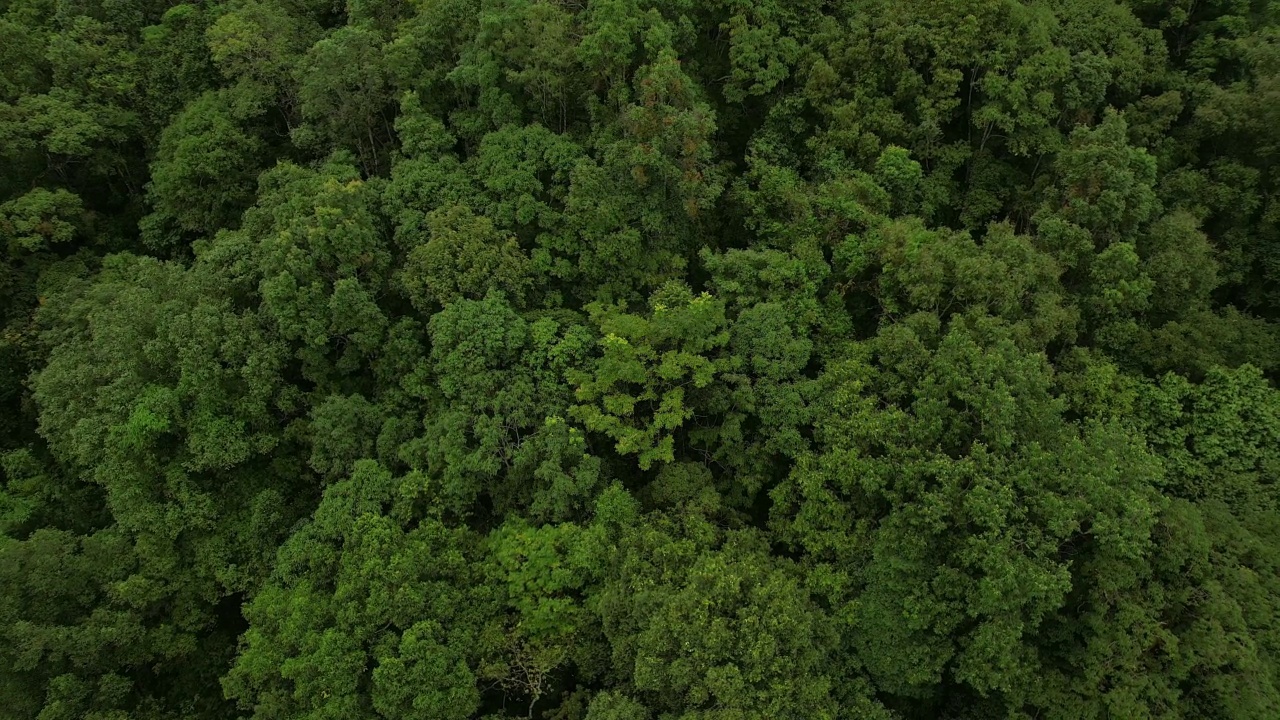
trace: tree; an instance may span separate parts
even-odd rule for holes
[[[306,123],[293,131],[295,144],[304,147],[318,144],[322,149],[354,149],[366,175],[380,174],[391,130],[385,111],[391,100],[385,77],[380,38],[377,33],[359,28],[342,28],[315,43],[294,70],[300,114]]]
[[[426,477],[418,474],[399,479],[373,461],[357,462],[350,476],[328,487],[313,517],[282,545],[273,578],[245,609],[252,628],[245,635],[243,650],[224,682],[225,691],[260,718],[285,718],[311,714],[349,718],[391,716],[467,718],[480,704],[474,675],[478,657],[492,633],[488,628],[495,601],[478,574],[476,538],[466,530],[447,527],[435,513],[416,518],[414,508],[432,491]]]
[[[148,189],[149,198],[160,219],[170,219],[185,231],[210,234],[234,224],[253,199],[257,173],[262,167],[263,144],[256,136],[249,134],[233,116],[225,96],[211,92],[202,95],[180,112],[161,134],[156,160],[152,163],[152,178]]]
[[[573,375],[578,403],[571,412],[591,430],[601,432],[615,441],[618,453],[637,455],[637,465],[645,471],[655,462],[674,460],[675,434],[694,414],[695,395],[713,381],[722,362],[715,352],[727,343],[723,303],[706,293],[696,296],[685,286],[671,282],[651,297],[649,318],[624,312],[620,306],[594,305],[591,309],[592,319],[603,337],[600,341],[602,355],[591,372],[578,371]]]
[[[466,206],[457,205],[431,213],[425,220],[431,237],[424,243],[409,251],[401,279],[415,307],[426,314],[434,304],[444,305],[462,298],[481,299],[491,290],[500,290],[518,303],[527,292],[529,283],[528,261],[513,238],[503,237],[486,217],[474,215]]]
[[[826,370],[820,382],[829,384],[816,425],[820,452],[800,459],[788,480],[774,491],[774,520],[783,536],[806,552],[815,591],[829,603],[844,640],[840,663],[848,674],[861,666],[883,693],[949,714],[971,702],[1001,713],[1039,703],[1034,688],[1042,671],[1039,644],[1044,623],[1066,607],[1068,591],[1095,576],[1076,576],[1062,554],[1086,536],[1107,555],[1130,559],[1150,547],[1153,522],[1163,503],[1150,484],[1159,476],[1159,464],[1131,434],[1101,424],[1074,428],[1062,420],[1061,407],[1049,392],[1050,370],[1043,358],[1018,349],[1004,323],[978,315],[960,316],[945,326],[923,312],[884,330]]]

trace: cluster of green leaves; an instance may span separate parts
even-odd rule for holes
[[[1280,6],[1243,0],[861,0],[778,2],[659,0],[0,0],[0,539],[0,708],[28,720],[533,720],[1259,719],[1280,717],[1280,234]]]

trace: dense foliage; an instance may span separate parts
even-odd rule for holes
[[[934,720],[1272,719],[1280,717],[1280,226],[1280,3],[1264,0],[269,0],[0,0],[0,714],[22,720],[471,720]]]

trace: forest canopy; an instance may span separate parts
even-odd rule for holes
[[[1273,720],[1280,717],[1280,103],[1280,3],[1266,0],[196,0],[0,0],[0,713],[16,720]]]

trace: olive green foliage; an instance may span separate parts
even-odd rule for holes
[[[837,0],[350,0],[0,0],[0,715],[21,720],[1130,720],[1271,720],[1280,716],[1280,90],[1280,9],[1244,0]]]

